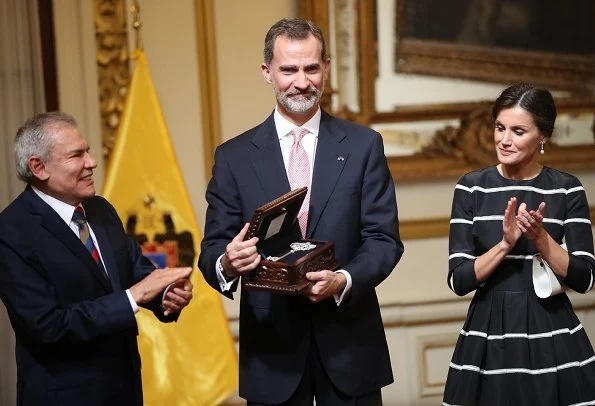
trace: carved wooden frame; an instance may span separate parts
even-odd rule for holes
[[[375,0],[357,0],[358,19],[356,36],[359,44],[357,58],[359,77],[358,85],[360,109],[357,113],[342,109],[333,114],[367,125],[386,123],[409,122],[444,119],[468,119],[477,115],[477,109],[483,109],[492,102],[474,103],[457,103],[405,106],[400,106],[389,112],[377,112],[375,104],[375,83],[377,64],[377,47],[375,43],[375,24],[370,23],[374,20]],[[394,179],[400,181],[420,181],[434,179],[452,179],[479,167],[488,165],[493,162],[478,162],[459,155],[444,151],[430,155],[421,153],[402,157],[388,157],[389,165]],[[567,147],[557,147],[546,153],[543,160],[543,164],[567,170],[582,170],[595,168],[595,141],[592,145],[586,145]],[[299,0],[299,15],[314,21],[320,26],[326,38],[330,39],[329,32],[330,18],[329,1]],[[572,113],[595,112],[595,97],[578,92],[579,96],[556,100],[559,113]],[[590,71],[592,81],[594,71]],[[329,104],[324,107],[329,109]]]

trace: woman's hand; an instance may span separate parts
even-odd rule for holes
[[[527,212],[526,204],[522,203],[519,207],[518,213],[516,217],[516,224],[526,238],[534,241],[544,237],[547,233],[543,227],[544,211],[546,206],[545,202],[541,202],[537,211],[533,210]]]
[[[515,215],[517,204],[517,200],[515,196],[509,199],[506,209],[504,213],[503,226],[503,238],[500,244],[501,248],[508,252],[512,249],[522,234],[522,230],[519,228],[517,219]],[[523,207],[524,203],[520,205]]]

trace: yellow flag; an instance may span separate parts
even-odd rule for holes
[[[152,251],[165,253],[169,265],[179,257],[181,265],[192,265],[195,269],[192,278],[194,286],[192,302],[181,314],[177,323],[161,323],[149,312],[143,309],[137,314],[145,406],[175,405],[179,406],[214,405],[222,402],[237,389],[238,370],[236,354],[219,294],[208,286],[195,266],[200,242],[197,224],[187,191],[180,171],[148,68],[146,57],[141,50],[135,50],[136,64],[106,178],[103,194],[115,207],[129,234],[134,234],[139,242],[147,241],[145,248]]]

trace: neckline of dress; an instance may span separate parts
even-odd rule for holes
[[[498,169],[497,165],[495,165],[492,167],[498,177],[503,180],[507,182],[516,183],[531,183],[536,181],[543,176],[543,175],[546,171],[547,167],[543,165],[540,171],[537,175],[532,178],[528,179],[514,179],[508,178],[501,174],[499,170]]]

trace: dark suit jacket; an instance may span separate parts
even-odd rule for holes
[[[368,393],[391,383],[393,379],[387,345],[375,289],[391,272],[403,253],[403,246],[399,238],[394,184],[388,169],[380,135],[370,129],[335,118],[323,112],[321,120],[312,181],[307,238],[334,241],[338,263],[352,276],[353,286],[349,299],[338,307],[332,298],[313,305],[304,297],[292,297],[258,291],[242,290],[240,309],[240,395],[252,401],[267,403],[280,403],[288,399],[297,386],[303,373],[310,345],[315,341],[325,369],[335,386],[343,392],[352,396]],[[209,284],[220,291],[216,275],[216,261],[230,241],[251,218],[255,209],[287,192],[290,188],[272,115],[264,123],[221,145],[216,152],[212,178],[206,193],[208,206],[199,266]]]
[[[19,406],[49,406],[53,405],[92,406],[142,405],[140,362],[136,339],[138,332],[135,318],[125,290],[148,275],[154,268],[150,262],[142,256],[138,245],[125,236],[122,224],[112,206],[103,198],[95,197],[83,203],[88,220],[95,234],[110,278],[109,282],[102,277],[97,266],[82,243],[55,211],[28,187],[0,215],[0,295],[6,307],[16,336],[17,392]],[[172,319],[162,317],[158,299],[149,306],[164,322]]]

